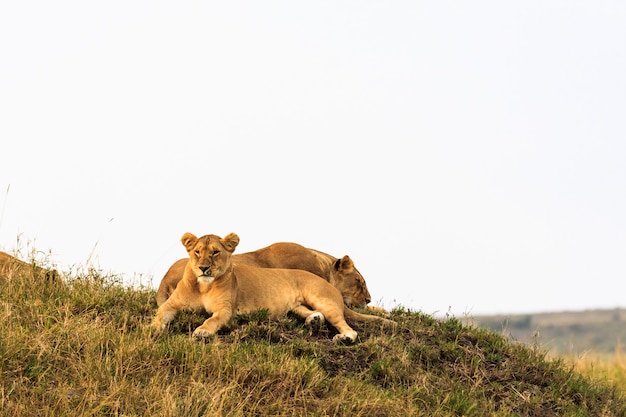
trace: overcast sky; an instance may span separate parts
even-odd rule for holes
[[[198,235],[237,233],[242,240],[236,252],[251,251],[278,241],[293,241],[337,256],[350,255],[365,278],[376,305],[401,306],[431,314],[471,315],[626,307],[626,3],[619,1],[263,1],[145,1],[8,1],[0,3],[0,251],[34,246],[64,271],[86,264],[156,287],[171,263],[187,255],[179,240],[187,230]]]

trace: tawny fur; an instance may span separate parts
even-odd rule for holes
[[[232,262],[236,265],[244,265],[269,268],[298,269],[308,271],[323,278],[337,288],[342,294],[344,303],[349,306],[364,307],[372,300],[364,279],[355,267],[351,258],[346,255],[341,258],[337,258],[322,252],[289,242],[279,242],[255,251],[232,255]],[[156,300],[158,306],[162,305],[173,292],[183,275],[188,258],[183,258],[174,263],[169,269],[162,279],[157,292]]]
[[[9,254],[0,251],[0,277],[8,276],[17,273],[24,274],[28,274],[31,276],[39,275],[44,277],[50,281],[61,281],[57,271],[40,267],[23,261]]]
[[[234,314],[247,313],[267,308],[271,318],[277,318],[291,310],[305,319],[306,323],[327,320],[339,333],[333,339],[337,341],[353,343],[358,335],[345,321],[345,317],[359,321],[375,321],[395,327],[395,322],[376,316],[357,313],[344,305],[342,296],[338,289],[320,277],[307,271],[292,269],[262,268],[251,266],[234,264],[230,258],[239,242],[239,237],[232,233],[223,238],[215,235],[208,235],[198,238],[190,233],[185,233],[181,239],[190,257],[184,271],[183,278],[178,284],[172,294],[158,309],[152,324],[153,328],[162,329],[175,318],[176,313],[181,309],[204,310],[213,315],[194,331],[194,336],[201,337],[211,336],[230,321]]]

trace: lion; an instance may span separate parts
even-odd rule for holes
[[[358,313],[345,306],[340,291],[324,279],[310,272],[296,269],[265,268],[233,263],[231,256],[241,239],[233,232],[222,238],[216,235],[206,235],[199,238],[190,233],[185,233],[180,240],[190,256],[182,278],[169,298],[159,307],[151,325],[153,329],[162,330],[175,318],[177,312],[182,309],[195,310],[204,310],[213,315],[192,332],[194,337],[208,337],[214,335],[219,329],[228,324],[234,315],[248,313],[267,308],[270,318],[278,318],[291,310],[304,319],[307,325],[318,326],[326,320],[339,332],[333,337],[334,342],[353,343],[356,339],[358,333],[347,324],[346,318],[358,321],[376,321],[382,324],[395,326],[396,322],[376,316]]]
[[[42,276],[49,281],[59,281],[59,275],[57,271],[40,267],[32,263],[27,263],[15,257],[4,252],[0,251],[0,277],[7,277],[16,273],[23,274],[27,274],[32,277],[37,276]]]
[[[348,254],[339,259],[325,253],[305,247],[296,243],[286,242],[278,242],[255,251],[232,255],[233,264],[270,268],[297,269],[306,270],[323,278],[334,286],[339,289],[343,296],[344,303],[349,306],[364,307],[372,300],[364,279],[355,266]],[[156,300],[158,306],[162,305],[172,293],[182,278],[188,258],[183,258],[174,263],[163,277],[157,291]]]

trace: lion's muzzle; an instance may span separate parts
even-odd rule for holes
[[[200,266],[198,268],[201,272],[201,276],[200,274],[197,278],[198,282],[203,283],[209,284],[213,282],[215,278],[213,275],[209,266]]]
[[[199,283],[210,284],[216,279],[214,277],[205,275],[202,275],[196,278]]]

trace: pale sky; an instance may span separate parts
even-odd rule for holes
[[[236,252],[251,251],[278,241],[293,241],[337,256],[350,255],[365,278],[376,305],[401,306],[431,314],[476,315],[626,307],[626,3],[621,1],[295,1],[143,1],[5,1],[0,5],[0,249],[9,252],[27,245],[50,255],[60,270],[91,264],[104,271],[122,275],[125,281],[158,284],[171,263],[187,255],[179,240],[187,230],[198,235],[237,233],[242,240]]]

